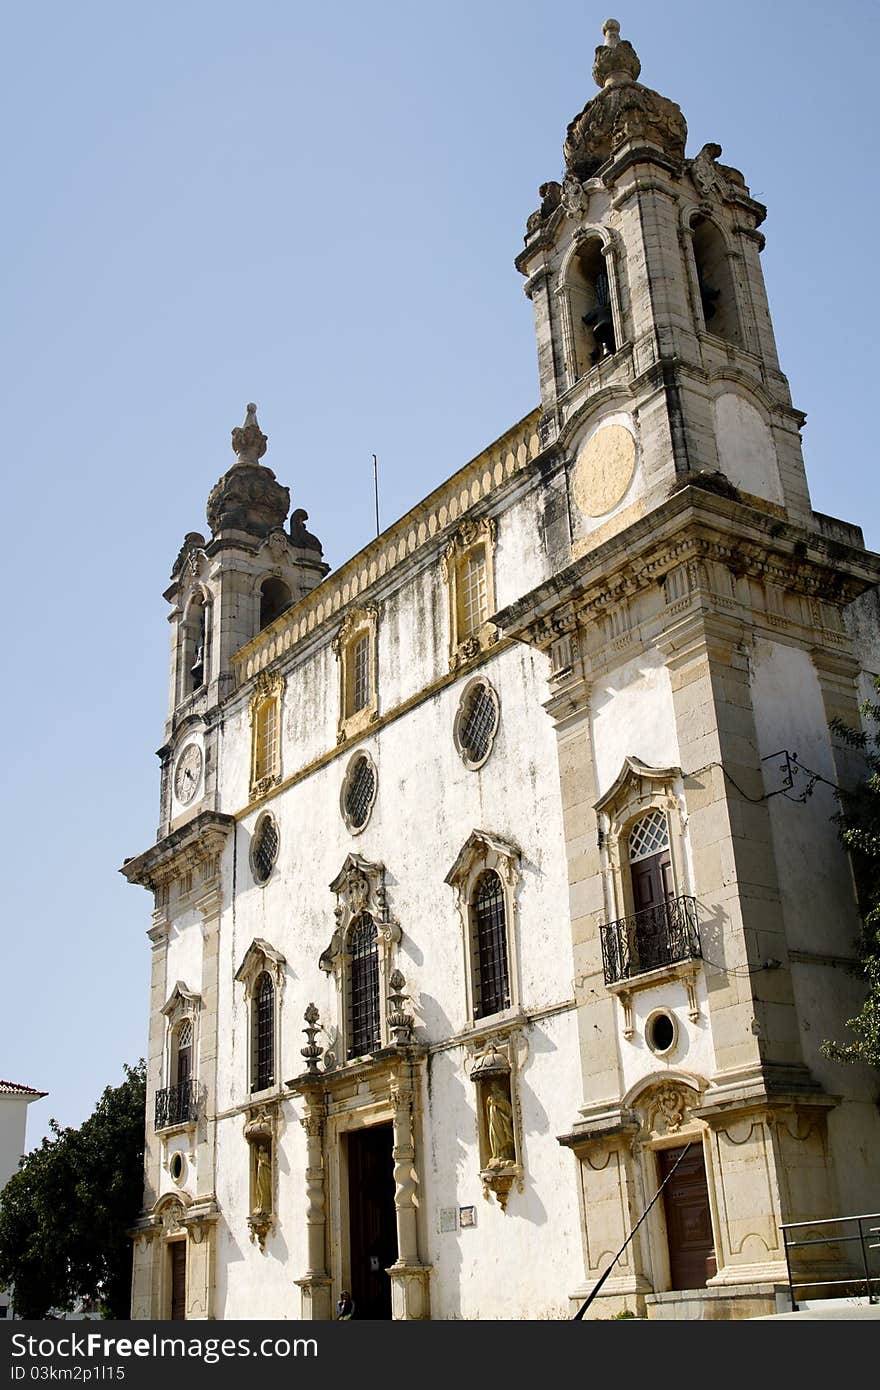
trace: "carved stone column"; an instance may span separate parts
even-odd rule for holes
[[[388,1271],[392,1289],[392,1317],[396,1320],[420,1320],[429,1318],[429,1283],[430,1267],[420,1263],[418,1244],[418,1176],[416,1168],[413,1125],[414,1091],[411,1062],[402,1062],[390,1090],[393,1125],[393,1150],[398,1258]]]
[[[301,1121],[306,1137],[307,1162],[306,1171],[308,1266],[306,1276],[294,1281],[301,1290],[303,1320],[329,1320],[332,1316],[331,1281],[326,1268],[326,1200],[323,1146],[324,1128],[324,1095],[322,1087],[318,1086],[303,1090],[306,1109]]]

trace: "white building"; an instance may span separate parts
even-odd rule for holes
[[[25,1141],[28,1106],[48,1094],[30,1087],[0,1079],[0,1192],[18,1168],[25,1149]],[[0,1288],[0,1320],[13,1316],[12,1301],[9,1291]]]
[[[318,543],[269,467],[254,406],[232,438],[236,461],[208,497],[209,539],[188,532],[167,589],[173,642],[158,842],[122,868],[154,895],[145,1208],[136,1232],[133,1316],[327,1318],[344,1289],[363,1318],[566,1318],[591,1288],[686,1145],[692,1147],[593,1309],[669,1315],[684,1298],[705,1317],[769,1310],[785,1269],[779,1222],[876,1208],[879,1123],[871,1077],[823,1059],[819,1045],[858,1010],[859,987],[847,970],[860,929],[850,867],[830,821],[837,786],[859,771],[828,729],[832,716],[858,721],[858,699],[879,667],[876,591],[880,565],[855,527],[812,512],[794,409],[778,362],[760,264],[762,207],[711,143],[687,159],[681,110],[638,82],[639,60],[609,20],[593,73],[601,90],[568,127],[565,180],[544,184],[517,261],[536,313],[541,405],[332,575]]]

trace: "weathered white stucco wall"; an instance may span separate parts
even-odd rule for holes
[[[880,1123],[876,1107],[876,1077],[862,1069],[831,1061],[822,1055],[821,1045],[827,1038],[841,1038],[841,1021],[857,1013],[864,993],[860,984],[841,963],[839,957],[853,957],[859,930],[850,866],[831,819],[838,805],[831,789],[820,783],[804,803],[776,794],[769,799],[770,822],[789,951],[797,952],[791,968],[805,1063],[831,1096],[845,1090],[849,1097],[829,1113],[829,1134],[837,1167],[839,1196],[842,1211],[869,1210],[877,1195],[876,1160]],[[759,639],[754,644],[751,663],[751,682],[759,749],[763,757],[784,748],[797,753],[800,763],[834,783],[835,771],[825,711],[818,680],[808,653],[798,648]],[[781,785],[778,759],[765,764],[765,787],[771,792]],[[799,776],[790,796],[797,796],[806,786],[806,776]]]
[[[679,752],[670,679],[662,653],[652,649],[613,671],[596,683],[591,700],[591,733],[597,780],[597,796],[603,795],[614,782],[627,756],[634,756],[657,769],[678,766]]]

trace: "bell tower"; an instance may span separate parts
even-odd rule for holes
[[[692,483],[736,497],[802,525],[812,517],[798,434],[804,417],[792,407],[787,380],[780,371],[760,261],[766,208],[752,198],[741,172],[718,162],[722,147],[706,143],[694,158],[685,157],[686,121],[678,105],[639,82],[641,62],[614,19],[603,25],[604,43],[596,49],[592,75],[600,90],[569,124],[564,145],[565,176],[540,186],[541,207],[528,218],[524,248],[516,260],[535,311],[544,442],[578,458],[573,474],[575,557],[654,508],[681,485]]]
[[[256,405],[250,403],[243,424],[231,430],[235,461],[210,490],[206,511],[211,540],[196,532],[187,533],[174,565],[170,585],[164,595],[172,607],[168,617],[172,627],[168,716],[161,756],[163,764],[161,834],[204,809],[220,810],[215,803],[217,750],[215,746],[220,707],[234,687],[233,658],[238,650],[315,587],[328,571],[319,539],[306,529],[307,512],[296,508],[288,520],[290,491],[262,461],[269,443],[257,420]],[[182,758],[192,744],[189,778]]]

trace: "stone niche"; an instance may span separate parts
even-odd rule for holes
[[[520,1156],[519,1121],[515,1082],[508,1043],[497,1041],[491,1042],[475,1055],[470,1074],[476,1093],[480,1171],[480,1176],[486,1198],[494,1195],[502,1211],[506,1211],[509,1197],[514,1185],[522,1192],[524,1171]]]

